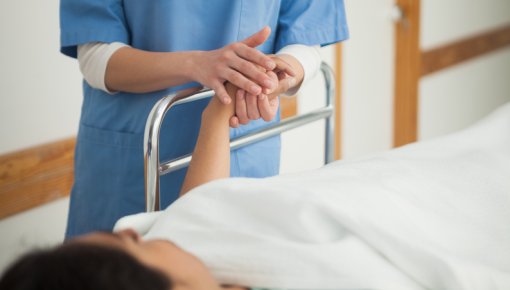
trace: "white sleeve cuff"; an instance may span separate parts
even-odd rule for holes
[[[305,84],[317,74],[320,68],[321,62],[321,58],[319,50],[320,46],[309,46],[298,44],[293,44],[285,46],[276,53],[278,55],[282,54],[291,55],[299,61],[303,68],[304,72],[304,77],[301,86],[291,89],[282,95],[288,96],[295,95],[304,84]]]
[[[78,46],[78,60],[80,68],[84,78],[91,87],[102,90],[110,94],[114,94],[115,92],[108,90],[105,83],[105,75],[108,62],[111,56],[119,49],[128,45],[118,42],[109,43],[95,42],[83,44]]]

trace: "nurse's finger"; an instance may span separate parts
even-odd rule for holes
[[[275,87],[271,89],[264,89],[263,93],[266,94],[271,94],[277,90],[279,85],[279,80],[277,74],[273,71],[267,71],[266,73],[267,77],[269,77],[275,85]]]
[[[232,59],[229,65],[236,70],[251,80],[262,86],[267,89],[274,90],[277,86],[277,82],[273,81],[265,72],[265,69],[261,70],[258,66],[249,61],[245,60],[241,57],[237,57]]]
[[[276,89],[277,94],[279,94],[284,93],[288,91],[296,85],[296,81],[294,77],[288,77],[279,81],[279,86],[277,90]]]
[[[230,104],[231,100],[231,99],[226,90],[224,84],[218,81],[219,82],[215,82],[211,88],[214,90],[215,94],[223,104],[228,105],[226,104]]]
[[[240,73],[233,69],[230,69],[225,72],[220,77],[225,79],[237,87],[253,94],[257,94],[257,95],[261,92],[262,88],[258,85],[252,81],[250,80]]]
[[[258,50],[241,43],[238,45],[233,46],[234,50],[238,56],[254,64],[260,65],[262,67],[267,70],[274,70],[277,66],[276,62],[270,57]]]
[[[272,120],[275,116],[276,114],[271,109],[267,95],[263,94],[261,94],[257,99],[258,106],[262,119],[267,122]]]
[[[280,72],[284,72],[289,75],[295,77],[296,75],[296,73],[292,66],[287,62],[281,58],[276,55],[272,57],[272,58],[276,65],[275,71]]]
[[[254,34],[241,41],[241,43],[243,43],[253,48],[254,48],[264,43],[268,38],[271,33],[271,30],[269,26],[266,26]]]
[[[250,121],[249,120],[247,116],[246,105],[245,97],[246,93],[245,91],[240,89],[236,93],[236,105],[235,103],[236,111],[236,115],[240,124],[246,124]]]
[[[251,94],[246,94],[245,101],[246,99],[246,105],[248,118],[251,120],[256,120],[260,118],[260,114],[257,103],[257,95]]]

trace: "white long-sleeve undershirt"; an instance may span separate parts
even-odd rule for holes
[[[115,93],[114,91],[110,91],[106,86],[105,77],[107,65],[112,55],[119,49],[128,45],[118,42],[108,43],[94,42],[83,44],[78,46],[78,60],[81,72],[84,78],[91,87],[102,90],[111,94]]]
[[[128,45],[118,42],[109,43],[97,42],[83,44],[78,46],[78,58],[80,69],[86,82],[94,88],[102,90],[110,94],[116,93],[110,90],[106,87],[105,78],[106,70],[108,62],[113,54],[119,49]],[[292,44],[282,48],[275,54],[285,54],[290,55],[297,59],[303,67],[304,73],[304,78],[301,86],[314,77],[320,69],[321,59],[319,51],[319,46],[309,46],[297,44]],[[283,95],[291,95],[296,94],[299,88],[295,88],[287,92]]]
[[[322,61],[319,50],[320,46],[309,46],[298,44],[292,44],[282,48],[276,53],[277,55],[284,54],[293,56],[300,63],[303,68],[304,74],[303,80],[300,86],[287,91],[284,95],[289,96],[296,94],[300,88],[316,75],[320,69],[321,61]]]

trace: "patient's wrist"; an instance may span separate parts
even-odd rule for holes
[[[229,122],[230,118],[234,115],[235,101],[235,97],[232,98],[232,103],[225,105],[215,96],[211,100],[209,104],[203,112],[202,117],[203,122],[212,122],[210,121],[225,123],[225,126],[229,126]]]
[[[225,126],[229,127],[229,121],[231,117],[235,115],[235,107],[236,97],[235,95],[238,89],[237,87],[227,82],[226,87],[227,92],[231,98],[231,102],[228,104],[223,104],[217,96],[213,96],[211,100],[206,108],[202,114],[202,125],[206,122],[220,122],[221,124],[225,124]]]

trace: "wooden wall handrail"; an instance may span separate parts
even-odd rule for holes
[[[444,69],[502,48],[505,47],[510,46],[510,25],[506,25],[506,26],[470,37],[449,43],[445,45],[422,52],[422,59],[421,76],[425,76]]]
[[[74,156],[75,138],[71,138],[59,141],[0,156],[0,219],[62,197],[68,196],[73,182],[73,160]]]

